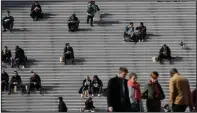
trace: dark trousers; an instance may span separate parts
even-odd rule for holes
[[[17,84],[10,84],[9,87],[9,91],[10,95],[12,91],[14,87],[14,86],[18,86],[16,87],[21,89],[21,91],[22,95],[25,91],[25,87],[21,84],[15,85]]]
[[[163,59],[168,59],[171,63],[171,59],[172,59],[171,55],[168,55],[166,56],[162,54],[161,53],[158,57],[158,59],[161,63]]]
[[[87,18],[87,23],[88,25],[90,20],[90,25],[93,26],[93,21],[94,15],[88,15]]]
[[[139,37],[140,42],[141,41],[145,39],[146,34],[140,34]]]
[[[180,105],[174,104],[172,108],[173,112],[185,112],[185,111],[187,107],[187,105]]]
[[[68,27],[70,31],[74,31],[78,30],[79,23],[68,23]]]
[[[124,36],[123,37],[126,42],[126,38],[130,38],[129,39],[128,41],[131,42],[137,42],[138,41],[136,35],[135,34],[132,36],[128,34],[125,32],[124,31]]]
[[[25,66],[27,59],[27,57],[23,57],[25,58],[20,58],[16,59],[16,65],[18,68],[21,63],[24,67]]]
[[[92,94],[101,94],[102,90],[102,87],[92,87],[91,90]]]
[[[42,14],[39,10],[38,12],[32,11],[30,15],[33,19],[36,18],[41,18],[42,16]]]
[[[72,54],[65,54],[64,57],[65,65],[66,63],[67,58],[68,59],[72,59],[72,62],[74,62],[74,55]]]
[[[147,100],[146,102],[147,112],[161,112],[161,101],[159,100]]]
[[[40,84],[35,84],[31,83],[29,87],[28,95],[29,93],[30,95],[30,93],[33,89],[40,90],[40,93],[42,93],[42,89]]]
[[[2,82],[1,85],[1,91],[5,91],[4,90],[8,91],[9,85],[8,81],[4,81],[6,82]]]
[[[13,22],[4,22],[3,25],[4,30],[9,29],[7,30],[12,30],[13,28]]]

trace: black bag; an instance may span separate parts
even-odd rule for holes
[[[138,101],[136,101],[132,103],[131,106],[131,111],[134,112],[139,112],[140,110],[140,105]]]

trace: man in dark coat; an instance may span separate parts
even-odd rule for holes
[[[130,105],[129,94],[127,86],[127,80],[125,78],[128,72],[128,70],[124,67],[120,67],[119,71],[119,75],[117,78],[117,76],[113,78],[110,79],[108,83],[107,90],[107,99],[108,107],[108,111],[113,112],[129,112],[130,110]]]
[[[32,71],[30,72],[34,74],[32,75],[34,76],[30,77],[30,84],[28,93],[30,96],[30,93],[32,90],[33,89],[37,88],[36,89],[36,90],[40,90],[40,94],[42,94],[41,81],[40,76],[34,72]]]
[[[37,21],[39,17],[40,19],[42,16],[42,10],[40,5],[37,0],[36,2],[34,2],[31,8],[31,12],[30,16],[32,17],[34,21]]]
[[[20,63],[22,63],[23,67],[24,68],[25,68],[25,64],[27,60],[27,58],[26,58],[24,50],[18,46],[16,46],[15,53],[15,58],[17,67],[19,68]]]
[[[146,26],[144,26],[143,22],[140,22],[140,26],[135,29],[138,29],[139,31],[139,41],[142,42],[143,42],[144,39],[146,35]]]
[[[74,31],[78,30],[79,23],[79,19],[77,18],[75,14],[71,14],[73,15],[69,17],[68,24],[69,31]]]
[[[7,16],[3,18],[3,20],[2,21],[4,30],[2,31],[4,32],[8,30],[12,31],[13,27],[14,22],[13,24],[14,21],[14,17],[10,16],[10,11],[7,11]]]
[[[11,58],[12,57],[10,49],[9,51],[7,45],[6,47],[5,45],[4,50],[2,50],[2,61],[5,62],[9,62]]]
[[[159,54],[158,59],[160,62],[161,65],[163,62],[162,63],[163,59],[168,59],[170,62],[170,64],[172,59],[171,55],[171,51],[169,47],[165,44],[161,47]]]
[[[58,108],[59,112],[67,112],[67,107],[63,100],[63,97],[59,97],[59,104]]]
[[[68,42],[67,44],[66,42],[66,47],[64,49],[64,56],[65,66],[66,64],[66,60],[68,59],[72,59],[72,63],[74,64],[74,53],[73,49]]]
[[[9,95],[11,94],[11,90],[15,87],[13,86],[18,86],[16,87],[21,88],[22,95],[24,92],[24,86],[23,88],[21,77],[19,76],[17,71],[14,71],[14,76],[12,76],[10,83],[8,96]]]
[[[4,71],[6,70],[2,70],[1,77],[1,91],[3,92],[5,88],[7,92],[8,91],[9,83],[9,75]]]

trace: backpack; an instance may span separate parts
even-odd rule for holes
[[[90,14],[94,13],[94,11],[93,4],[90,4],[87,9],[87,13]]]

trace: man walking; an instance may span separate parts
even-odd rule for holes
[[[107,91],[107,95],[108,111],[111,112],[127,112],[131,110],[129,110],[130,106],[130,102],[129,97],[128,93],[129,94],[127,86],[127,80],[125,78],[128,72],[128,70],[124,67],[120,67],[119,70],[119,75],[115,77],[110,79],[108,83]]]
[[[192,111],[193,110],[192,105],[191,91],[190,90],[189,81],[183,76],[178,73],[177,69],[173,68],[172,70],[171,68],[170,75],[172,78],[170,79],[170,83],[169,87],[170,91],[170,103],[172,106],[173,113],[174,112],[185,112],[185,111],[188,106],[190,107],[190,111]]]

